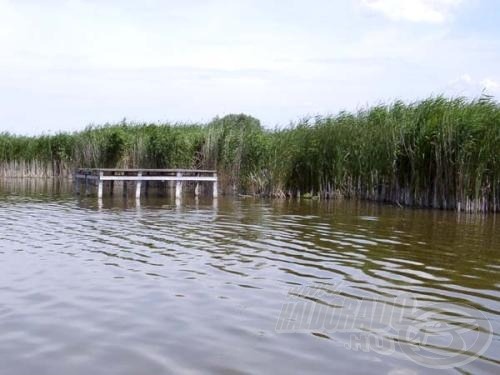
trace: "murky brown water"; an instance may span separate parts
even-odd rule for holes
[[[277,374],[374,373],[405,374],[441,372],[421,356],[445,354],[445,371],[463,373],[500,373],[500,217],[461,215],[451,212],[404,209],[356,202],[276,201],[219,198],[216,204],[210,199],[185,199],[180,206],[169,197],[142,199],[141,204],[118,196],[98,204],[95,198],[73,198],[67,184],[29,180],[0,182],[0,369],[1,374],[81,374],[266,373]],[[457,340],[441,335],[417,345],[416,341],[398,336],[388,328],[370,326],[376,304],[391,306],[411,327],[403,332],[426,333],[440,323],[466,337],[464,349]],[[351,327],[300,320],[296,306],[325,307],[318,315],[353,318],[357,323]],[[439,304],[440,312],[428,309],[416,314],[400,300],[407,295],[423,304]],[[480,322],[478,330],[463,334],[467,324],[460,316],[466,304],[470,317]],[[479,358],[462,366],[460,362],[478,352]],[[385,351],[371,339],[393,347]],[[302,317],[316,314],[304,309]],[[359,301],[368,309],[360,311]]]

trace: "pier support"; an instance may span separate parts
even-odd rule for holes
[[[75,192],[78,196],[79,195],[81,194],[80,187],[80,179],[75,175],[74,179],[75,181],[74,180],[75,186]]]
[[[141,189],[142,185],[142,181],[140,180],[139,179],[136,183],[136,190],[135,195],[136,199],[140,199]],[[142,177],[142,172],[138,172],[138,177]]]
[[[176,199],[181,199],[183,191],[183,186],[185,182],[194,183],[194,193],[197,198],[202,192],[202,183],[213,183],[213,196],[215,199],[218,195],[218,181],[216,172],[212,170],[167,169],[104,169],[76,169],[74,176],[74,183],[75,193],[89,195],[95,185],[98,198],[102,199],[104,192],[104,184],[109,182],[109,191],[112,196],[114,192],[114,186],[117,181],[123,182],[123,195],[128,196],[127,188],[131,182],[135,188],[135,197],[140,200],[143,184],[145,184],[145,194],[148,194],[149,187],[159,186],[160,191],[167,181],[172,187],[175,186],[175,195]]]
[[[98,199],[102,199],[103,195],[103,182],[102,178],[104,174],[101,170],[99,173],[98,188]]]
[[[216,179],[213,183],[213,198],[217,198],[218,196],[218,182]],[[215,173],[213,174],[215,178],[217,178],[217,174]]]
[[[114,181],[113,180],[109,181],[109,183],[110,195],[113,196],[114,192]],[[114,175],[114,174],[115,173],[111,174]]]
[[[89,194],[89,182],[88,175],[85,175],[85,196],[88,196]]]
[[[182,181],[178,180],[176,182],[176,191],[175,195],[176,199],[180,199],[182,195]],[[181,172],[177,172],[177,177],[182,177],[182,173]]]

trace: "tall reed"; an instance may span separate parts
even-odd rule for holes
[[[106,124],[102,126],[91,126],[80,132],[29,137],[0,133],[0,176],[69,176],[74,167],[214,168],[218,170],[224,192],[267,195],[283,197],[304,194],[326,198],[351,197],[390,202],[402,205],[471,211],[500,211],[500,105],[489,96],[474,100],[437,97],[413,103],[396,102],[360,110],[354,113],[342,112],[334,116],[308,118],[281,129],[265,130],[257,119],[241,114],[216,118],[208,124]]]

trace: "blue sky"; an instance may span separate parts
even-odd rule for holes
[[[78,130],[91,123],[117,122],[125,117],[129,120],[143,122],[170,121],[174,122],[207,121],[215,116],[243,112],[258,117],[266,127],[285,125],[304,116],[334,113],[398,99],[413,100],[439,94],[476,97],[483,92],[499,97],[500,93],[500,1],[492,0],[302,0],[186,0],[182,1],[138,0],[43,0],[0,0],[0,130],[25,134],[53,133],[62,130]]]

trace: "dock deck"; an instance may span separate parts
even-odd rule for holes
[[[83,182],[85,185],[85,191],[87,194],[90,183],[97,185],[97,195],[100,200],[103,196],[105,182],[109,182],[111,194],[113,191],[114,183],[119,181],[123,182],[125,189],[128,182],[135,182],[135,197],[139,200],[142,188],[142,183],[154,181],[160,182],[175,181],[175,193],[177,199],[182,196],[183,182],[195,182],[195,196],[199,195],[201,182],[213,183],[213,197],[216,198],[218,194],[218,185],[217,172],[214,170],[172,169],[123,169],[101,168],[81,168],[74,171],[74,177],[76,193],[81,195],[81,187]]]

